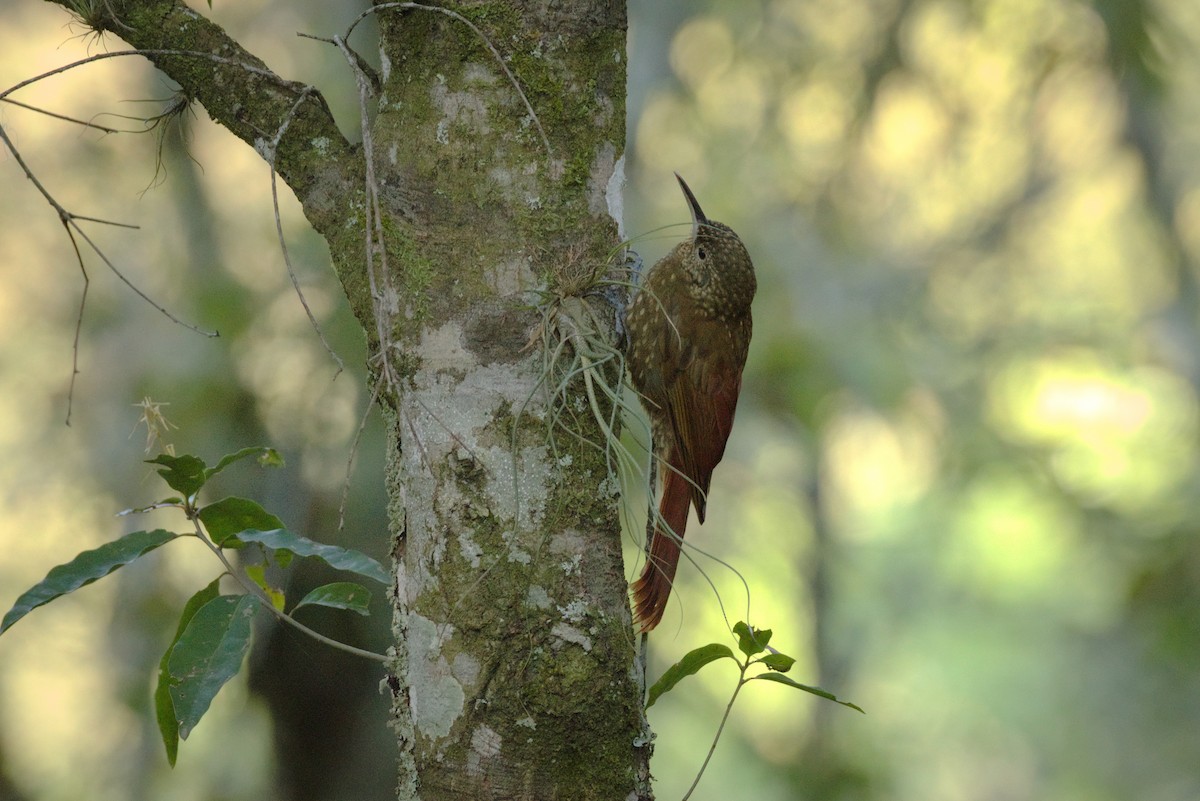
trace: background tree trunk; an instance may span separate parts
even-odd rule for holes
[[[176,0],[111,0],[108,29],[140,49],[218,121],[269,159],[303,204],[306,216],[327,241],[342,285],[375,353],[372,363],[390,434],[387,482],[397,561],[395,722],[401,745],[400,798],[648,798],[648,746],[620,546],[615,485],[603,452],[573,437],[550,442],[538,350],[525,348],[540,319],[531,303],[563,264],[584,262],[602,268],[617,239],[608,193],[624,147],[625,13],[622,2],[464,2],[454,8],[476,26],[431,9],[378,9],[383,70],[374,92],[362,81],[374,157],[368,170],[365,147],[346,142],[317,92],[277,76],[214,25]],[[534,120],[490,47],[497,48],[536,112]],[[585,414],[577,434],[598,442]]]

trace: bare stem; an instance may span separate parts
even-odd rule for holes
[[[372,392],[358,426],[353,440],[347,462],[345,478],[343,484],[341,498],[339,505],[339,513],[338,532],[344,531],[345,516],[355,460],[358,453],[362,435],[365,430],[368,420],[379,394],[379,382],[374,382]]]
[[[121,133],[123,131],[72,117],[47,110],[6,97],[2,101],[30,111],[38,113],[56,119],[95,129],[107,134]]]
[[[318,641],[336,649],[378,662],[386,664],[390,661],[387,656],[346,644],[323,635],[309,628],[289,615],[276,608],[263,589],[245,577],[243,573],[235,568],[220,548],[205,535],[197,518],[193,516],[192,521],[196,531],[197,538],[207,546],[221,562],[227,571],[247,592],[255,597],[279,619]]]
[[[740,668],[739,680],[727,705],[712,743],[704,760],[692,784],[680,801],[688,801],[694,791],[698,785],[715,751],[718,742],[729,717],[735,701],[742,688],[747,682],[745,674],[750,662],[743,664],[739,662]]]
[[[63,225],[74,250],[83,280],[83,286],[77,315],[72,348],[72,366],[67,401],[67,408],[65,424],[70,425],[76,379],[80,372],[78,367],[79,345],[90,280],[81,255],[78,244],[68,222],[64,218]]]
[[[316,91],[313,87],[309,86],[302,91],[277,131],[270,145],[268,163],[270,170],[270,183],[276,232],[288,275],[307,315],[323,346],[336,363],[337,368],[334,379],[345,370],[344,362],[328,342],[320,325],[306,300],[290,257],[283,228],[278,197],[276,163],[279,145],[301,105],[308,97]]]
[[[370,126],[368,101],[372,93],[371,81],[343,37],[334,37],[333,42],[343,54],[354,74],[358,91],[362,132],[362,146],[365,169],[365,190],[367,202],[364,206],[364,227],[368,280],[373,303],[376,332],[379,342],[380,370],[385,388],[393,400],[397,400],[398,380],[394,373],[390,360],[393,312],[397,299],[391,281],[386,244],[382,224],[382,214],[377,181],[374,171],[373,139]],[[379,257],[379,267],[384,286],[382,292],[376,280],[376,251]]]
[[[84,281],[74,335],[72,357],[72,370],[67,405],[66,424],[70,425],[76,377],[79,373],[78,360],[80,336],[90,281],[76,236],[83,240],[116,275],[140,297],[175,323],[207,336],[216,337],[218,332],[209,332],[178,319],[162,306],[151,299],[127,278],[86,234],[79,226],[79,221],[87,221],[135,230],[137,226],[76,214],[63,207],[36,176],[2,126],[0,126],[0,141],[11,154],[28,179],[53,209],[59,218],[69,239]],[[0,93],[0,100],[4,99]]]
[[[206,330],[178,318],[163,306],[152,299],[121,272],[107,256],[78,225],[75,221],[76,216],[72,214],[69,224],[108,268],[140,298],[176,324],[207,337],[214,338],[219,336],[219,332]]]

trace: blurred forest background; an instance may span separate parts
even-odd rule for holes
[[[801,659],[792,674],[864,706],[867,716],[770,684],[745,691],[695,799],[1190,801],[1200,798],[1200,539],[1197,535],[1200,205],[1200,4],[1163,0],[638,0],[631,4],[627,233],[650,264],[682,235],[686,213],[671,171],[685,175],[709,215],[736,228],[755,258],[761,288],[738,425],[714,481],[707,525],[689,530],[689,542],[738,568],[750,583],[750,622],[775,629],[774,645]],[[165,403],[177,449],[210,458],[245,445],[274,444],[289,460],[284,471],[230,470],[222,489],[258,499],[297,531],[387,558],[380,424],[372,417],[356,459],[344,532],[338,533],[338,507],[355,429],[366,407],[363,343],[327,263],[327,251],[286,196],[284,226],[308,301],[349,369],[338,378],[291,288],[275,238],[266,164],[198,110],[144,136],[104,135],[3,104],[0,119],[42,181],[74,212],[140,224],[141,231],[93,231],[123,273],[180,317],[222,333],[211,341],[166,321],[92,258],[71,425],[65,426],[74,329],[83,282],[61,225],[7,154],[0,171],[0,608],[71,555],[137,527],[179,527],[169,516],[132,521],[112,515],[161,495],[135,426],[143,396]],[[169,772],[150,712],[151,675],[185,598],[218,571],[205,553],[178,542],[116,577],[38,611],[0,640],[0,800],[392,799],[394,742],[376,668],[262,625],[249,679],[228,686]],[[335,49],[294,35],[339,33],[363,5],[312,0],[218,0],[194,3],[285,76],[319,85],[351,139],[359,128],[352,79]],[[733,670],[715,664],[652,708],[658,798],[679,798],[700,765],[733,683]],[[83,120],[105,111],[140,118],[160,113],[173,87],[137,58],[91,64],[15,97]],[[122,43],[88,37],[55,5],[10,0],[0,10],[0,86]],[[684,566],[677,600],[653,639],[652,678],[689,648],[728,637],[712,592],[695,568]],[[365,647],[386,648],[386,603],[368,624],[334,613],[313,623]],[[747,594],[729,569],[698,556],[735,620],[746,616]],[[315,567],[298,565],[288,580],[297,589],[318,583]],[[95,122],[136,129],[140,123],[105,116]]]

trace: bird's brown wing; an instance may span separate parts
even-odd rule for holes
[[[745,338],[738,336],[726,324],[706,323],[697,330],[698,336],[683,349],[681,368],[667,387],[668,408],[683,473],[692,484],[691,495],[700,522],[704,523],[707,495],[713,470],[722,458],[732,426],[741,384],[741,375],[746,356]]]

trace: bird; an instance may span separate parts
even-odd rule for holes
[[[647,561],[632,588],[634,621],[642,632],[653,630],[661,621],[675,575],[690,508],[694,507],[700,524],[704,522],[712,472],[722,458],[731,431],[752,332],[751,306],[757,287],[752,259],[738,235],[728,226],[707,218],[688,184],[676,173],[692,219],[691,235],[651,267],[631,303],[626,318],[626,358],[631,386],[639,396],[650,423],[653,451],[659,465],[661,496]]]

